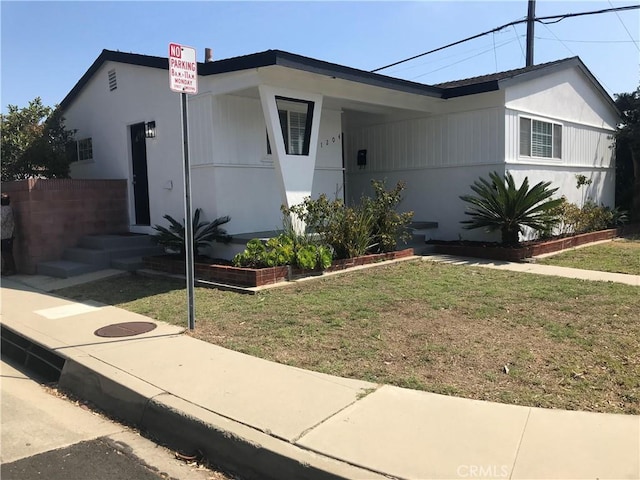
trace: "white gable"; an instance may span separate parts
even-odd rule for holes
[[[591,82],[578,67],[558,71],[526,81],[518,81],[511,83],[505,80],[505,106],[510,109],[576,123],[593,127],[614,130],[618,120],[616,112]]]

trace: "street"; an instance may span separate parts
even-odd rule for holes
[[[30,373],[4,359],[0,362],[1,382],[1,460],[0,477],[4,480],[32,480],[36,479],[59,480],[154,480],[171,478],[177,480],[228,480],[232,478],[199,465],[178,460],[173,452],[148,440],[132,429],[114,422],[82,405],[65,398],[54,389],[40,384],[29,377]]]

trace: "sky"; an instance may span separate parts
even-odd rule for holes
[[[22,107],[39,95],[48,106],[59,104],[104,49],[167,57],[170,42],[196,47],[199,62],[203,61],[205,46],[213,49],[215,60],[275,49],[369,71],[526,17],[528,0],[479,1],[325,1],[290,2],[286,1],[207,1],[185,2],[157,1],[2,1],[0,5],[1,36],[0,93],[3,114],[9,104]],[[535,23],[534,63],[542,63],[578,55],[609,94],[632,92],[638,87],[640,76],[640,9],[570,18],[551,24]],[[386,75],[422,83],[431,84],[520,68],[525,65],[526,24],[523,23],[379,72]],[[639,4],[635,1],[567,1],[536,0],[536,17],[591,11]]]

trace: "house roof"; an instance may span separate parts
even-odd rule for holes
[[[433,86],[443,88],[443,97],[444,99],[492,91],[499,90],[501,86],[509,83],[530,80],[557,71],[572,67],[577,67],[582,71],[595,88],[607,101],[616,111],[618,110],[613,100],[598,81],[580,59],[578,56],[569,58],[491,74],[464,79],[440,83]]]
[[[617,110],[614,102],[580,59],[575,57],[487,75],[430,85],[400,79],[311,58],[279,50],[267,50],[262,52],[204,63],[198,63],[198,75],[205,76],[270,66],[281,66],[327,76],[400,91],[446,99],[500,90],[501,86],[516,82],[530,80],[549,73],[571,67],[578,67],[613,108]],[[168,70],[168,58],[115,51],[105,49],[101,53],[60,104],[63,110],[70,104],[100,67],[108,61]]]
[[[441,98],[441,89],[428,85],[404,80],[315,59],[279,50],[268,50],[262,52],[204,63],[198,62],[198,75],[205,76],[277,65],[318,74],[401,91],[411,93]],[[101,53],[60,104],[63,110],[70,104],[100,67],[107,61],[136,65],[167,70],[169,69],[168,58],[113,51],[104,49]]]

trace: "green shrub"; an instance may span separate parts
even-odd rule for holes
[[[402,193],[406,186],[405,182],[398,182],[393,190],[386,190],[384,182],[375,180],[372,180],[372,185],[374,192],[374,197],[363,197],[361,201],[363,208],[372,215],[374,224],[372,233],[374,246],[373,251],[377,253],[395,251],[399,240],[405,243],[411,238],[411,233],[407,228],[413,217],[413,212],[398,213],[396,209],[399,204],[402,200]]]
[[[338,259],[355,257],[363,255],[373,246],[373,234],[374,218],[370,212],[359,206],[355,207],[348,207],[340,200],[329,201],[326,195],[322,194],[316,201],[306,197],[303,203],[290,208],[282,207],[283,213],[287,216],[294,215],[306,224],[308,231],[315,233],[319,238],[321,244],[328,245],[333,251],[333,256]]]
[[[558,221],[553,210],[562,203],[562,199],[551,199],[557,188],[549,189],[550,182],[540,182],[529,189],[528,177],[525,178],[520,187],[516,188],[512,175],[508,171],[503,178],[496,171],[489,175],[491,181],[481,178],[470,187],[478,196],[466,195],[459,197],[473,206],[464,213],[471,216],[470,220],[462,221],[466,229],[484,228],[489,231],[500,230],[503,245],[517,245],[524,226],[531,228],[537,232],[548,232]]]
[[[220,217],[211,222],[200,221],[201,209],[197,208],[194,213],[193,222],[193,252],[196,257],[199,253],[199,249],[209,245],[215,241],[227,243],[233,238],[220,226],[229,222],[231,217],[227,216]],[[158,225],[153,227],[158,233],[154,235],[158,244],[185,255],[185,225],[178,222],[168,214],[163,216],[170,224],[168,228]]]
[[[332,259],[331,251],[328,247],[308,242],[306,238],[285,232],[264,242],[259,239],[253,239],[248,242],[245,250],[234,257],[233,264],[239,267],[260,268],[289,265],[305,270],[326,269],[331,265]]]
[[[575,234],[586,233],[616,227],[626,223],[628,218],[626,212],[616,208],[613,209],[607,206],[599,206],[593,202],[587,200],[581,209],[575,204],[569,203],[564,196],[562,202],[557,208],[555,212],[559,219],[559,234]]]
[[[352,207],[346,206],[342,200],[337,199],[330,201],[324,193],[317,199],[306,198],[303,203],[289,208],[281,207],[285,216],[293,215],[305,223],[307,229],[320,237],[321,242],[331,247],[335,258],[340,259],[361,256],[371,252],[386,252],[395,250],[399,241],[407,241],[411,236],[407,228],[413,217],[413,212],[398,213],[395,209],[402,199],[402,192],[406,185],[400,181],[393,190],[386,191],[384,182],[373,180],[374,197],[362,197],[359,204]]]

